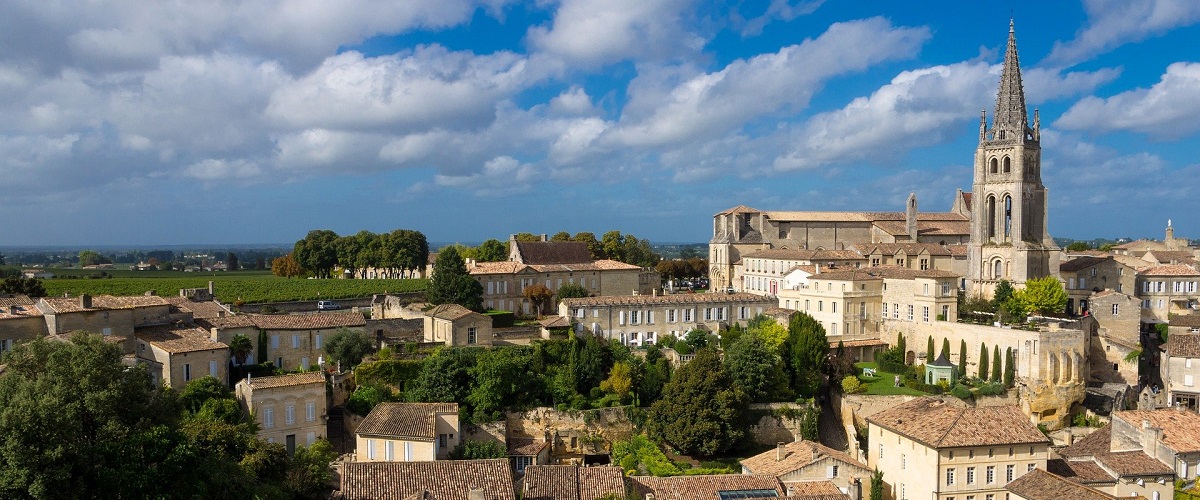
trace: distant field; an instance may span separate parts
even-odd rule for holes
[[[199,273],[164,272],[136,272],[135,277],[127,277],[131,271],[125,271],[121,277],[92,279],[65,279],[57,278],[42,280],[48,296],[60,296],[65,293],[76,295],[86,293],[94,295],[139,295],[154,289],[159,296],[177,296],[180,289],[207,287],[208,282],[213,281],[216,295],[222,302],[232,302],[239,299],[249,303],[368,297],[377,293],[398,293],[424,291],[428,284],[428,280],[415,279],[379,280],[353,280],[331,279],[324,280],[288,279],[277,277],[267,272]],[[79,270],[61,270],[65,273]]]

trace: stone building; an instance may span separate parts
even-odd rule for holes
[[[516,500],[516,490],[511,469],[506,459],[488,459],[484,460],[457,460],[414,462],[344,462],[341,475],[339,490],[341,497],[346,500],[414,499],[448,500],[452,499],[485,500]]]
[[[1186,409],[1193,412],[1200,411],[1200,361],[1200,334],[1192,333],[1170,334],[1159,366],[1168,404],[1173,407]]]
[[[289,454],[294,452],[297,446],[311,446],[317,439],[326,438],[327,399],[325,375],[319,371],[294,374],[253,378],[248,377],[235,385],[235,395],[243,409],[254,418],[259,427],[258,437],[272,443],[278,442],[284,444]]]
[[[449,346],[484,345],[492,345],[493,334],[492,327],[492,320],[489,316],[472,311],[456,304],[442,304],[431,309],[425,313],[423,336],[423,342],[442,342]]]
[[[796,441],[788,443],[779,443],[775,449],[741,460],[743,474],[775,475],[783,485],[789,496],[795,496],[797,489],[803,489],[802,484],[817,481],[828,481],[833,483],[841,494],[850,494],[851,498],[861,498],[862,492],[869,491],[872,471],[865,465],[844,452],[832,449],[818,443],[806,441]]]
[[[1182,409],[1170,408],[1169,409],[1117,411],[1112,413],[1111,428],[1111,451],[1116,452],[1138,450],[1156,459],[1174,470],[1176,478],[1190,480],[1200,474],[1200,414]]]
[[[1072,482],[1087,486],[1115,497],[1127,497],[1137,496],[1150,499],[1161,499],[1172,498],[1174,486],[1174,473],[1172,468],[1139,449],[1112,447],[1112,424],[1103,427],[1059,450],[1058,454],[1061,458],[1048,461],[1047,470]]]
[[[190,381],[209,375],[224,384],[228,384],[228,369],[230,354],[227,344],[211,339],[208,332],[202,328],[191,325],[172,325],[140,328],[135,335],[137,357],[160,370],[151,372],[156,381],[180,390]]]
[[[1105,382],[1121,382],[1132,386],[1139,384],[1137,363],[1126,362],[1125,357],[1134,351],[1141,349],[1140,334],[1140,302],[1137,298],[1111,289],[1091,294],[1089,316],[1084,319],[1085,325],[1089,319],[1095,324],[1095,335],[1092,337],[1098,341],[1092,346],[1092,352],[1101,351],[1102,356],[1093,356],[1091,376],[1094,380]]]
[[[1138,296],[1142,301],[1142,317],[1144,322],[1167,323],[1171,314],[1191,314],[1200,308],[1200,273],[1195,266],[1185,264],[1165,264],[1150,267],[1139,271],[1137,277]]]
[[[363,331],[366,321],[361,313],[350,311],[336,311],[323,313],[267,315],[252,314],[229,317],[209,318],[197,320],[198,324],[208,329],[212,339],[228,344],[235,335],[246,335],[254,347],[251,352],[249,363],[274,362],[277,367],[286,370],[306,370],[317,365],[324,352],[324,343],[341,329]],[[266,359],[258,360],[259,344],[263,338],[267,342]]]
[[[1083,256],[1060,263],[1059,268],[1060,276],[1068,296],[1067,313],[1081,316],[1091,310],[1089,303],[1092,294],[1108,290],[1128,294],[1136,294],[1137,268],[1110,256]]]
[[[114,336],[122,339],[123,343],[133,337],[135,328],[147,326],[170,324],[170,303],[161,297],[152,295],[119,297],[103,295],[94,297],[86,294],[73,298],[60,298],[44,297],[38,300],[36,307],[43,313],[48,334],[61,334],[77,331],[86,331],[108,336]],[[123,345],[125,352],[131,352],[131,346]]]
[[[428,461],[448,459],[461,440],[459,427],[458,408],[457,403],[404,403],[384,402],[375,406],[356,430],[356,461]]]
[[[7,297],[0,297],[0,353],[10,351],[16,343],[22,343],[43,336],[47,335],[47,326],[42,313],[35,305],[34,301],[28,297],[22,295]]]
[[[694,294],[609,296],[565,299],[560,302],[558,315],[572,318],[577,332],[587,331],[604,338],[619,340],[624,344],[638,346],[657,343],[665,335],[682,336],[692,329],[704,328],[717,333],[722,327],[736,323],[745,326],[748,320],[777,304],[773,298],[744,293],[701,293]]]
[[[1045,469],[1050,442],[1017,406],[966,407],[956,400],[923,397],[915,399],[867,417],[870,448],[866,452],[869,468],[883,472],[886,499],[932,498],[939,500],[994,497],[1003,498],[1005,485],[1036,469]]]

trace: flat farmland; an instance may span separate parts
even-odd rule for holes
[[[269,274],[233,272],[187,276],[175,271],[172,276],[94,278],[51,278],[43,281],[48,296],[62,296],[65,292],[74,295],[86,294],[97,295],[140,295],[152,289],[161,296],[178,296],[180,289],[207,287],[209,281],[214,281],[215,295],[223,302],[233,302],[240,299],[247,303],[277,302],[326,299],[341,299],[367,297],[379,293],[399,293],[424,291],[428,284],[428,280],[420,279],[369,280],[351,279],[286,279]]]

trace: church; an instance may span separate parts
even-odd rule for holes
[[[962,284],[968,293],[990,296],[999,280],[1007,280],[1020,288],[1027,280],[1050,275],[1057,269],[1059,252],[1047,230],[1048,193],[1041,179],[1040,123],[1036,109],[1030,124],[1024,93],[1013,25],[1011,21],[994,114],[989,127],[985,110],[981,112],[978,145],[975,153],[972,192],[957,191],[948,212],[919,212],[915,194],[909,197],[902,212],[763,211],[741,205],[714,215],[709,251],[711,286],[715,289],[742,288],[742,257],[764,250],[845,250],[865,248],[872,244],[910,243],[939,245],[967,258],[953,270],[963,276]]]

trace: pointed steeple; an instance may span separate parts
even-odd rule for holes
[[[1028,130],[1027,112],[1024,95],[1015,36],[1014,22],[1010,19],[1010,28],[1002,73],[1000,81],[991,135],[991,140],[1021,140],[1025,138]]]

